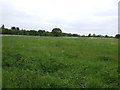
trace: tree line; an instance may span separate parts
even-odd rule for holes
[[[89,34],[87,36],[83,35],[75,34],[67,33],[61,32],[63,31],[59,28],[53,28],[51,32],[43,30],[37,30],[39,31],[33,30],[27,30],[21,29],[20,31],[19,27],[14,27],[16,26],[12,27],[10,28],[12,29],[5,28],[5,27],[3,24],[0,28],[2,28],[0,30],[0,34],[4,34],[15,35],[24,35],[39,36],[50,36],[63,37],[61,36],[70,37],[103,37],[112,38],[113,36],[109,36],[107,35],[103,36],[103,35]],[[118,34],[114,36],[117,37],[115,38],[120,38],[120,34]]]

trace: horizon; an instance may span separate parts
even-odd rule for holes
[[[114,37],[118,34],[120,33],[118,33],[114,35],[101,34],[92,33],[89,33],[88,35],[86,34],[87,35],[84,34],[72,33],[62,31],[62,33],[72,34],[76,34],[81,36],[85,36],[83,35],[88,36],[90,34],[92,35],[95,34],[96,35],[107,36],[105,35]],[[54,28],[50,31],[49,29],[49,31],[44,29],[37,29],[39,30],[31,29],[25,29],[21,28],[18,26],[10,26],[12,27],[19,28],[19,30],[23,30],[27,31],[34,30],[36,31],[43,30],[46,32],[52,32],[52,31]],[[5,27],[3,28],[10,29],[12,28]],[[3,25],[5,26],[4,23]]]

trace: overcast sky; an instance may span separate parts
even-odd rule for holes
[[[11,26],[17,26],[21,29],[31,29],[37,30],[41,29],[43,30],[50,31],[54,28],[61,28],[62,31],[68,33],[77,33],[81,35],[85,34],[86,35],[90,34],[88,33],[95,34],[110,35],[114,35],[118,33],[118,1],[120,0],[0,0],[0,25],[4,24],[7,28],[11,28]]]

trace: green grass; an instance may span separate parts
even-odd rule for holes
[[[3,70],[2,74],[3,78],[2,84],[3,82],[3,88],[118,88],[118,40],[113,38],[82,38],[84,37],[78,38],[73,38],[51,37],[45,37],[25,36],[2,36],[3,41],[2,62]]]

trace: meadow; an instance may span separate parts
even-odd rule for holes
[[[118,88],[118,39],[114,38],[94,38],[82,37],[76,38],[54,37],[49,37],[29,36],[2,36],[2,79],[3,79],[2,83],[2,87],[5,88]]]

